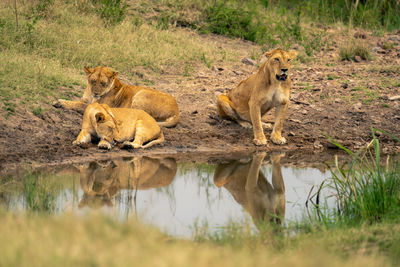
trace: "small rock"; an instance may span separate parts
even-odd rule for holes
[[[199,111],[195,110],[190,114],[198,114],[198,112]]]
[[[308,113],[307,110],[303,110],[301,113],[305,115]]]
[[[202,88],[201,91],[203,91],[203,92],[207,90],[204,88]]]
[[[363,103],[359,102],[353,105],[353,109],[358,110],[360,110],[362,106],[362,104]]]
[[[220,93],[224,92],[224,89],[222,88],[218,88],[214,91],[218,92],[222,92]]]
[[[289,131],[288,136],[295,136],[295,133],[294,132],[290,132]]]
[[[315,149],[321,149],[323,147],[320,142],[321,141],[316,140],[318,141],[315,141],[313,145]]]
[[[216,109],[216,105],[215,104],[211,104],[207,106],[207,109],[211,109],[212,110]]]
[[[339,98],[335,98],[334,101],[335,103],[339,103],[343,101]]]
[[[372,50],[372,52],[376,53],[382,49],[379,47],[373,47]]]
[[[201,78],[206,79],[209,77],[204,74],[205,73],[199,72],[197,76],[197,78]]]
[[[390,36],[389,39],[391,41],[400,42],[400,37],[396,36]]]
[[[332,149],[339,149],[339,147],[334,144],[330,142],[327,144],[327,148]]]
[[[346,83],[345,83],[341,85],[342,88],[347,89],[348,88],[348,84]]]
[[[244,72],[240,71],[233,70],[233,73],[237,75],[242,75],[243,73]]]
[[[389,97],[388,99],[392,101],[399,100],[400,100],[400,95],[396,95],[396,96]]]
[[[366,39],[366,34],[362,32],[356,32],[354,35],[355,38],[360,39]]]
[[[355,56],[354,59],[355,62],[361,62],[362,60],[360,56]]]
[[[223,71],[224,69],[225,68],[212,66],[211,70],[216,71]]]
[[[290,121],[292,121],[296,123],[301,123],[301,121],[296,119],[290,119]]]
[[[252,66],[256,65],[256,62],[253,60],[249,58],[243,58],[242,61],[242,63],[249,65],[253,65]]]

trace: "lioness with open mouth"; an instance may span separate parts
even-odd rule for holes
[[[238,86],[226,95],[220,95],[217,101],[217,105],[219,114],[222,118],[233,120],[237,122],[244,127],[253,127],[254,137],[254,143],[257,145],[265,145],[267,140],[263,132],[261,117],[267,112],[274,107],[276,108],[274,126],[270,138],[273,143],[278,144],[286,144],[286,140],[281,134],[283,123],[288,106],[291,83],[289,75],[289,71],[291,64],[291,60],[295,58],[297,52],[293,51],[286,52],[280,49],[276,49],[263,54],[267,59],[262,65],[257,72],[245,80],[241,81]],[[263,126],[270,126],[265,124]]]
[[[95,68],[84,67],[87,77],[87,85],[82,98],[78,101],[72,101],[59,99],[56,107],[62,106],[62,107],[79,111],[82,113],[89,104],[96,102],[102,104],[106,104],[113,108],[132,108],[144,110],[149,114],[156,119],[157,123],[161,126],[168,127],[172,127],[176,125],[180,118],[180,114],[178,106],[174,97],[168,94],[150,88],[138,86],[129,85],[122,82],[117,78],[118,72],[111,71],[108,67],[99,66]]]
[[[153,117],[142,110],[127,108],[111,108],[106,104],[93,103],[88,106],[85,111],[83,117],[82,128],[77,138],[73,143],[75,145],[82,145],[90,142],[93,136],[100,138],[100,141],[98,147],[102,149],[111,149],[115,142],[123,143],[123,146],[133,148],[147,148],[156,144],[162,143],[164,140],[164,136],[159,126]]]

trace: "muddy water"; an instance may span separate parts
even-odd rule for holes
[[[325,173],[313,168],[295,168],[281,165],[282,155],[255,154],[249,157],[238,160],[223,161],[219,164],[177,162],[172,158],[162,158],[140,157],[101,161],[67,167],[55,170],[46,170],[28,175],[22,179],[9,178],[0,188],[0,204],[9,210],[17,212],[21,210],[40,210],[56,214],[71,212],[83,215],[90,212],[100,212],[122,220],[133,217],[144,223],[153,225],[171,235],[190,238],[200,229],[207,229],[210,233],[233,223],[246,225],[256,230],[258,220],[271,221],[277,223],[289,223],[300,219],[306,215],[305,202],[312,186],[317,185],[330,176],[329,172]]]

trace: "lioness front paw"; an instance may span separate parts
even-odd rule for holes
[[[72,144],[76,146],[80,146],[84,143],[83,142],[79,140],[75,140],[75,142],[74,140]]]
[[[284,144],[288,141],[285,140],[287,139],[279,135],[275,134],[271,134],[271,141],[275,144],[282,145],[280,144]]]
[[[262,145],[266,145],[267,143],[267,141],[265,137],[263,138],[258,138],[253,140],[255,145],[260,146]]]
[[[110,150],[112,147],[112,145],[108,142],[104,140],[101,140],[98,145],[98,148],[103,149]]]

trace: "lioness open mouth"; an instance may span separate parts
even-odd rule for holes
[[[287,77],[287,74],[282,74],[280,75],[276,75],[276,79],[280,81],[286,81]]]

